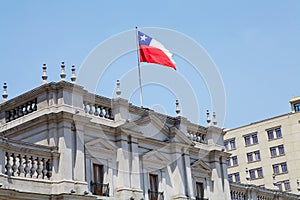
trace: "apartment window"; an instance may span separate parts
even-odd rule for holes
[[[254,145],[252,144],[257,144],[258,142],[258,140],[257,133],[252,133],[254,134],[251,134],[244,136],[245,146]]]
[[[228,180],[229,182],[233,182],[233,175],[232,174],[228,174]]]
[[[256,161],[260,161],[261,159],[260,155],[260,151],[255,151],[253,152],[247,153],[247,157],[248,163]]]
[[[281,127],[276,127],[278,128],[275,128],[267,130],[267,135],[269,140],[273,140],[278,138],[282,138],[282,136]],[[274,134],[275,131],[275,136]]]
[[[227,140],[225,143],[224,141],[224,145],[227,152],[229,149]]]
[[[286,181],[284,181],[284,186],[286,191],[290,191],[291,190],[290,185],[290,181],[288,180]]]
[[[256,170],[253,169],[249,170],[250,176],[251,179],[255,179],[256,178],[255,171]]]
[[[231,149],[236,149],[235,139],[233,140],[231,140],[230,143]]]
[[[269,140],[273,140],[274,138],[273,130],[268,130],[267,133],[268,134],[268,138]]]
[[[282,172],[284,173],[288,172],[287,165],[286,163],[281,163]]]
[[[271,157],[276,157],[277,156],[276,147],[271,147],[270,149]]]
[[[228,181],[231,182],[240,182],[240,176],[238,172],[237,173],[229,174],[228,175]]]
[[[281,182],[277,182],[276,186],[278,187],[279,191],[283,191],[282,184]]]
[[[284,145],[279,145],[278,147],[279,151],[279,155],[284,155],[285,153],[284,149]]]
[[[251,144],[250,140],[250,136],[249,135],[244,137],[246,147],[247,146]]]
[[[232,159],[233,166],[239,165],[238,164],[238,160],[237,156],[233,156]]]
[[[258,139],[257,134],[253,134],[252,137],[253,144],[257,144],[258,143]]]
[[[275,128],[276,138],[281,138],[282,137],[281,128],[279,127],[280,128]]]
[[[262,168],[258,168],[257,170],[258,178],[263,178],[263,173]]]
[[[228,180],[231,184],[233,181],[232,177],[233,175],[232,174],[228,174]]]
[[[253,179],[259,178],[263,178],[263,172],[262,168],[257,168],[255,169],[251,169],[249,170],[250,178]]]
[[[240,177],[239,173],[235,173],[234,176],[235,174],[235,182],[240,182]]]
[[[237,148],[236,147],[235,139],[230,139],[232,140],[226,141],[225,140],[224,144],[226,151],[232,150]]]
[[[273,173],[275,174],[279,174],[279,166],[280,165],[276,164],[274,165],[273,166]]]
[[[149,174],[150,184],[150,188],[148,192],[149,194],[149,199],[152,200],[158,200],[158,175],[154,174]]]
[[[259,151],[256,151],[254,152],[256,161],[257,161],[261,160],[260,153]]]
[[[295,112],[300,112],[300,103],[296,103],[298,104],[294,104],[294,106]]]
[[[232,159],[228,158],[226,159],[226,163],[228,167],[231,166],[231,162],[229,161]]]
[[[252,153],[247,153],[247,157],[248,163],[251,162],[253,162],[253,157]]]
[[[197,182],[196,183],[196,197],[201,198],[205,197],[204,196],[204,187],[203,183]]]

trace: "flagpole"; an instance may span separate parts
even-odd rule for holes
[[[140,58],[139,49],[140,49],[139,44],[138,27],[136,27],[136,33],[137,49],[138,65],[138,75],[139,79],[140,95],[140,104],[142,108],[143,106],[143,100],[142,91],[141,76],[140,62]]]

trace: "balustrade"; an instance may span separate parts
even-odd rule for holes
[[[230,191],[231,196],[231,200],[247,200],[246,197],[246,196],[245,192],[239,191]]]
[[[90,115],[96,116],[102,118],[113,120],[114,118],[111,107],[111,100],[107,98],[102,97],[89,94],[83,99],[85,99],[83,103],[83,108],[85,112],[86,113]]]
[[[37,100],[36,98],[30,101],[27,101],[27,102],[21,105],[19,105],[5,112],[6,116],[6,122],[9,122],[23,116],[28,114],[32,112],[37,110]]]
[[[207,144],[207,141],[206,134],[200,133],[198,132],[188,131],[186,135],[187,135],[187,137],[191,139],[193,141],[205,144]]]
[[[45,179],[49,179],[52,175],[52,170],[51,159],[47,158],[43,158],[36,156],[30,156],[22,154],[19,154],[7,152],[5,154],[5,173],[9,176],[15,176],[31,178]]]

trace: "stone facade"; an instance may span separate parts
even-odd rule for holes
[[[0,104],[0,199],[126,199],[163,200],[212,199],[231,200],[229,183],[227,177],[226,158],[230,155],[224,151],[223,130],[214,125],[201,126],[190,122],[180,115],[177,108],[177,117],[166,116],[145,108],[136,107],[120,97],[121,92],[118,90],[117,98],[110,99],[90,93],[80,86],[64,81],[48,83],[44,82],[41,86]]]
[[[227,131],[224,137],[227,152],[232,154],[228,160],[227,159],[228,167],[229,180],[235,182],[239,182],[247,184],[252,184],[272,189],[276,188],[287,193],[292,193],[299,194],[300,188],[298,179],[300,179],[300,123],[300,114],[299,110],[300,106],[300,97],[291,99],[290,103],[291,103],[292,112],[290,113],[253,123]]]

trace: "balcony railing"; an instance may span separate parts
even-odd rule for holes
[[[91,189],[93,194],[96,195],[103,196],[107,196],[108,198],[109,194],[109,185],[108,183],[106,184],[95,182],[91,181]]]
[[[149,188],[148,192],[149,200],[164,200],[164,196],[163,192],[151,191]]]

